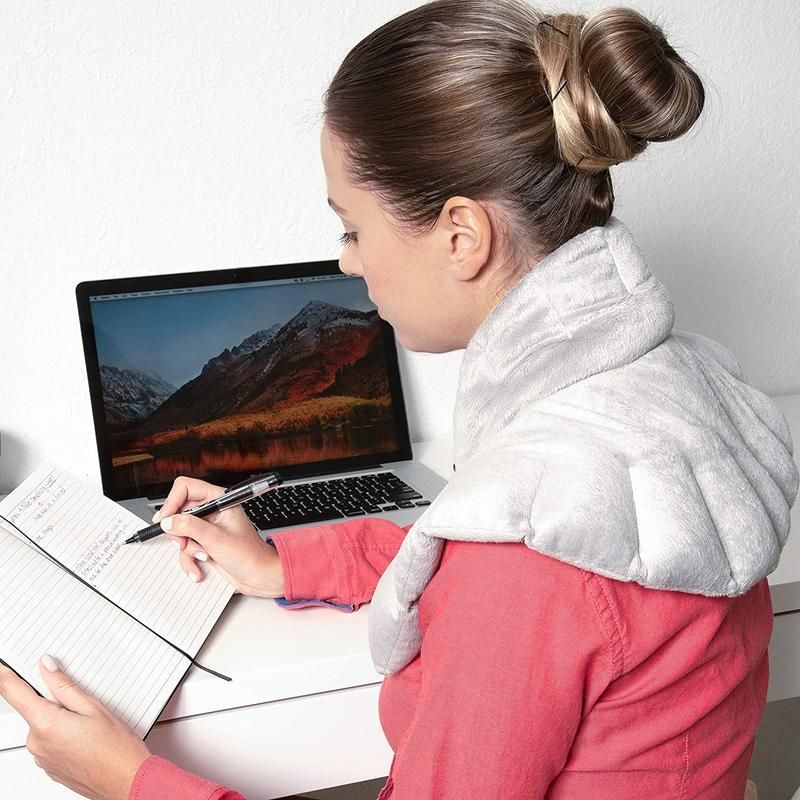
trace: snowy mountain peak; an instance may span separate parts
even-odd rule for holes
[[[282,326],[278,323],[267,329],[261,330],[247,337],[239,344],[230,349],[226,348],[216,356],[211,358],[203,367],[201,374],[211,369],[224,368],[234,361],[242,358],[258,350],[270,341]]]
[[[276,324],[267,329],[259,331],[247,337],[238,345],[231,349],[231,353],[237,357],[254,352],[266,344],[282,326],[280,324]]]
[[[349,322],[360,322],[366,319],[370,314],[318,300],[310,300],[303,307],[287,324],[294,325],[300,323],[310,328],[318,328],[334,320],[345,320]]]
[[[144,418],[154,411],[166,398],[176,391],[176,387],[154,374],[126,368],[120,369],[114,366],[103,365],[99,368],[104,401],[108,414],[118,419],[133,420]]]

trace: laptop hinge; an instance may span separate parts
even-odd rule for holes
[[[318,471],[303,475],[297,475],[290,477],[287,476],[283,483],[290,483],[293,481],[300,481],[312,479],[326,475],[335,474],[344,474],[354,472],[358,472],[371,469],[388,469],[392,468],[381,464],[375,464],[373,465],[366,465],[344,469],[341,468]],[[148,496],[145,501],[150,504],[163,502],[167,495],[159,496],[155,498]]]
[[[286,481],[305,480],[312,479],[320,476],[334,474],[343,474],[373,469],[380,469],[385,468],[380,464],[370,464],[357,467],[348,468],[344,469],[340,468],[334,468],[326,470],[320,470],[313,473],[304,474],[291,476],[287,476]]]

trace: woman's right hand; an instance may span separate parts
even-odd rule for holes
[[[285,589],[281,564],[275,547],[265,542],[259,535],[242,508],[238,506],[200,518],[182,512],[223,494],[225,489],[198,479],[180,476],[175,481],[162,507],[153,518],[153,522],[161,522],[168,539],[177,544],[181,567],[190,579],[198,581],[203,580],[203,571],[197,562],[202,561],[214,568],[242,594],[265,597],[283,597]]]

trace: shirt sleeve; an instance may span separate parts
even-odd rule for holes
[[[564,765],[582,717],[612,679],[609,638],[584,583],[583,571],[529,550],[524,544],[447,542],[452,552],[429,586],[432,597],[420,599],[420,617],[423,640],[420,657],[421,690],[411,722],[399,740],[383,798],[394,800],[452,800],[477,796],[485,800],[541,800]],[[384,680],[386,695],[391,696],[389,684],[395,675]],[[387,713],[382,692],[381,717]]]
[[[347,610],[354,610],[371,599],[379,579],[397,552],[411,524],[402,527],[384,518],[376,517],[364,517],[340,523],[293,529],[274,534],[271,538],[281,560],[285,589],[285,607],[323,602]]]
[[[129,800],[246,800],[242,795],[231,789],[204,779],[181,769],[174,764],[158,756],[152,755],[144,761],[135,775],[129,795]]]

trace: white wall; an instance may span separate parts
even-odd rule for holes
[[[321,95],[344,55],[366,32],[419,3],[408,0],[249,0],[156,2],[4,0],[0,9],[0,271],[3,304],[0,391],[0,492],[17,484],[46,457],[100,482],[74,293],[81,280],[337,257],[340,223],[327,208],[318,142]],[[672,45],[698,69],[708,88],[708,106],[695,130],[678,142],[652,146],[637,161],[614,168],[618,216],[632,229],[650,263],[677,301],[676,328],[712,335],[736,353],[756,386],[771,394],[800,393],[798,187],[798,93],[800,16],[793,2],[632,1],[628,3],[662,24]],[[460,352],[442,355],[401,352],[413,440],[449,435]],[[542,4],[542,8],[592,12],[609,2]]]

